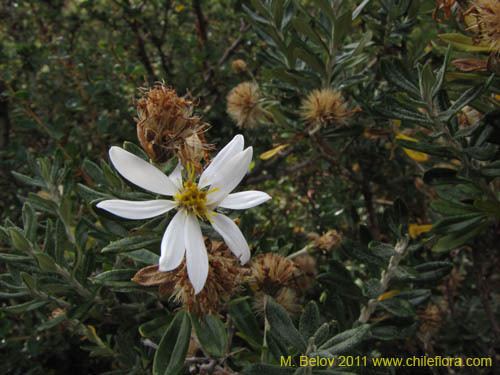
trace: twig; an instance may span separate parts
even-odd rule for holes
[[[400,262],[404,257],[409,244],[409,241],[407,237],[404,237],[397,242],[395,246],[395,254],[390,258],[388,266],[386,270],[382,271],[380,282],[380,286],[381,294],[386,291],[393,276],[395,270],[398,266]],[[374,312],[379,301],[375,298],[368,300],[367,305],[362,308],[358,321],[361,323],[367,323]]]

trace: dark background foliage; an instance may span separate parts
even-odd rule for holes
[[[377,356],[478,356],[498,359],[500,344],[498,250],[500,206],[498,195],[500,121],[498,111],[500,81],[494,67],[478,72],[462,72],[452,62],[460,58],[495,59],[487,48],[479,49],[459,13],[440,23],[433,19],[434,0],[312,1],[192,1],[78,0],[7,1],[0,4],[0,122],[2,126],[0,173],[2,227],[0,233],[0,372],[13,374],[64,373],[178,373],[222,369],[251,374],[336,373],[343,370],[359,373],[416,373],[397,369],[375,369],[361,366],[344,369],[279,369],[279,356],[320,353]],[[260,316],[252,310],[252,294],[246,289],[217,316],[199,320],[179,310],[175,303],[129,281],[137,269],[157,261],[158,242],[167,219],[145,221],[140,225],[96,212],[95,202],[109,196],[145,197],[129,188],[106,162],[109,146],[136,143],[135,105],[140,89],[161,81],[196,100],[196,113],[211,125],[208,138],[219,148],[240,131],[254,148],[255,163],[243,184],[271,193],[272,202],[240,214],[240,225],[255,254],[272,252],[287,256],[301,250],[312,252],[317,262],[316,282],[301,301],[301,314],[291,316],[271,299]],[[354,113],[345,126],[327,126],[314,133],[308,131],[298,107],[311,90],[322,87],[340,89]],[[226,95],[235,85],[248,79],[259,83],[268,115],[256,129],[238,129],[226,114]],[[311,238],[335,228],[343,239],[332,251],[321,251]],[[197,333],[201,350],[185,360],[192,329]],[[249,71],[239,74],[230,69],[235,58],[245,59]],[[287,146],[266,161],[257,156],[279,145]],[[456,369],[457,373],[493,373],[493,368]],[[419,236],[410,231],[431,223],[433,229]],[[464,121],[465,112],[475,109],[479,114],[475,121]],[[446,369],[423,369],[421,373],[446,373]],[[457,2],[464,11],[467,2]]]

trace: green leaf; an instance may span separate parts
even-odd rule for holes
[[[463,215],[459,215],[445,218],[440,220],[434,224],[432,229],[434,233],[442,234],[446,234],[456,232],[463,232],[470,229],[471,227],[475,227],[479,223],[483,222],[485,220],[485,216],[481,212]]]
[[[368,5],[371,0],[363,0],[356,8],[353,12],[352,15],[352,20],[354,20],[360,15],[362,11],[365,7],[367,5]]]
[[[15,227],[11,227],[7,229],[7,231],[10,237],[11,242],[14,248],[18,250],[26,253],[30,253],[32,250],[32,246],[25,236],[24,232],[19,229],[20,228]]]
[[[220,358],[224,356],[226,352],[228,341],[227,331],[225,325],[217,316],[211,315],[207,315],[199,317],[191,315],[191,320],[197,337],[204,351],[215,358]]]
[[[437,36],[442,40],[450,44],[454,47],[462,51],[467,52],[488,52],[492,49],[490,46],[478,44],[474,42],[472,38],[462,34],[456,33],[445,33]]]
[[[57,267],[56,263],[53,258],[49,255],[45,253],[41,252],[35,252],[34,254],[38,262],[40,269],[45,272],[57,272]]]
[[[494,76],[493,74],[486,82],[486,83],[478,85],[467,90],[458,98],[454,102],[450,108],[443,112],[439,113],[439,118],[443,121],[449,121],[451,117],[460,111],[464,107],[469,104],[481,95],[489,86],[493,80]]]
[[[294,49],[294,56],[305,62],[311,69],[317,72],[321,76],[325,74],[325,67],[323,63],[314,53],[307,50],[299,47]]]
[[[410,74],[399,60],[383,60],[381,63],[381,71],[383,76],[392,84],[398,87],[404,91],[416,97],[420,97],[420,92],[414,82],[409,78]]]
[[[131,236],[133,237],[128,237],[112,242],[101,250],[102,253],[125,252],[128,251],[138,250],[154,244],[158,244],[161,240],[161,236]]]
[[[478,210],[471,205],[464,204],[459,202],[441,199],[437,199],[431,203],[431,208],[435,211],[439,213],[447,216],[451,216],[469,214],[476,212],[477,214]]]
[[[138,328],[140,335],[144,337],[150,338],[154,338],[161,335],[164,330],[168,328],[173,319],[172,314],[167,314],[163,312],[162,315],[145,323],[141,324]]]
[[[35,187],[46,188],[46,184],[44,181],[30,177],[14,171],[11,171],[12,175],[18,180],[22,183]]]
[[[306,306],[300,318],[299,325],[299,329],[300,333],[303,337],[307,339],[311,337],[317,330],[320,324],[320,315],[319,310],[317,305],[315,301],[310,301]]]
[[[37,232],[38,226],[36,214],[31,205],[27,202],[23,205],[22,212],[22,217],[24,233],[27,239],[32,242],[36,242],[37,236]]]
[[[19,314],[37,309],[49,303],[48,301],[39,301],[33,300],[35,301],[29,301],[21,304],[4,307],[0,308],[0,311],[2,311],[6,313],[16,315],[14,314]]]
[[[234,299],[229,304],[229,313],[233,319],[233,321],[238,330],[236,334],[249,343],[255,350],[260,350],[262,339],[261,330],[253,312],[246,299],[246,298]]]
[[[332,323],[324,323],[318,328],[312,337],[312,339],[315,345],[318,346],[322,345],[328,338],[330,331],[330,327],[334,324]]]
[[[136,250],[119,254],[125,257],[133,260],[142,264],[150,265],[159,263],[159,256],[151,251],[146,249],[139,249],[141,250]]]
[[[487,223],[483,223],[483,224],[462,235],[456,234],[451,234],[443,237],[439,239],[435,245],[433,246],[432,250],[436,252],[443,252],[448,251],[454,249],[463,245],[483,231],[487,227]]]
[[[415,279],[415,281],[420,281],[424,282],[435,281],[439,280],[445,276],[448,275],[453,266],[452,263],[444,261],[434,261],[425,263],[415,266],[415,270],[419,271],[419,275]]]
[[[188,348],[191,336],[191,323],[188,314],[182,311],[178,312],[163,336],[160,342],[154,357],[153,368],[153,375],[174,375],[181,374],[184,366],[184,363]]]
[[[355,328],[350,329],[336,335],[321,345],[319,349],[326,352],[331,355],[346,353],[352,352],[355,348],[369,336],[370,328],[370,324],[363,324]]]
[[[435,82],[432,88],[432,98],[436,97],[436,96],[441,89],[443,84],[447,67],[448,66],[451,54],[451,48],[452,47],[448,46],[441,68],[438,71],[436,77]]]
[[[406,300],[395,297],[390,299],[379,302],[379,306],[380,306],[387,311],[392,314],[396,316],[405,318],[415,316],[416,312],[410,303]]]
[[[105,179],[102,171],[100,167],[96,164],[90,160],[86,158],[83,162],[82,167],[83,171],[97,184],[105,184]]]
[[[295,327],[290,317],[284,308],[273,300],[271,297],[267,297],[266,308],[266,318],[269,322],[271,334],[280,342],[288,346],[296,349],[300,352],[305,352],[306,348],[306,343],[303,337]]]
[[[113,269],[115,270],[106,271],[97,275],[93,278],[96,283],[106,285],[111,285],[116,281],[130,281],[137,271],[138,270],[132,269]]]
[[[448,148],[443,146],[439,146],[420,141],[418,142],[414,142],[406,140],[401,139],[397,139],[396,143],[400,146],[406,148],[426,153],[427,154],[435,156],[450,157],[454,156],[452,152]]]

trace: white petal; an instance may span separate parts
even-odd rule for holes
[[[186,249],[186,260],[188,276],[196,294],[198,294],[204,287],[208,274],[209,266],[208,261],[208,257],[200,226],[197,219],[191,215],[187,215],[185,228],[184,229],[184,238]]]
[[[209,165],[204,171],[201,176],[199,180],[199,186],[202,188],[207,186],[211,184],[213,177],[217,175],[220,168],[223,168],[226,163],[243,150],[244,146],[244,139],[242,135],[238,134],[215,156]]]
[[[221,235],[229,248],[240,260],[243,265],[250,259],[250,252],[249,247],[242,233],[236,224],[228,217],[222,214],[218,213],[212,217],[212,225],[215,230]]]
[[[163,272],[170,271],[178,267],[181,263],[184,257],[185,252],[184,233],[184,228],[186,220],[186,214],[182,211],[178,211],[169,224],[162,239],[161,246],[161,255],[159,263],[159,270]]]
[[[228,195],[224,200],[222,200],[218,206],[221,207],[231,209],[245,209],[257,206],[272,198],[267,193],[259,191],[245,191],[243,192],[233,193]]]
[[[132,201],[112,199],[113,200],[106,200],[98,203],[97,207],[105,210],[115,215],[129,219],[145,219],[158,216],[167,212],[176,206],[175,202],[167,200]]]
[[[253,150],[251,146],[237,155],[231,160],[226,163],[223,167],[219,169],[219,173],[213,178],[211,185],[211,189],[216,189],[207,195],[208,204],[211,206],[215,206],[227,196],[241,181],[247,172],[252,158]]]
[[[171,196],[175,194],[177,190],[173,182],[162,172],[151,164],[131,153],[119,147],[114,146],[110,148],[109,155],[114,166],[121,175],[129,181],[138,186],[144,189],[158,194]]]
[[[182,177],[182,173],[183,167],[182,169],[182,164],[179,162],[176,167],[173,171],[169,176],[169,179],[173,182],[177,189],[178,190],[180,190],[181,189],[183,184]]]

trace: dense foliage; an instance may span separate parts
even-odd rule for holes
[[[415,373],[416,369],[376,368],[356,363],[344,368],[280,367],[280,358],[318,355],[490,357],[497,361],[500,354],[500,255],[498,249],[500,210],[500,4],[495,0],[257,0],[245,1],[75,0],[7,1],[0,3],[0,123],[2,127],[0,155],[1,216],[0,239],[0,372],[8,374],[110,373],[199,374],[262,374]],[[169,273],[157,272],[161,238],[173,214],[138,221],[122,219],[96,207],[99,202],[113,198],[137,200],[154,199],[155,195],[131,185],[112,167],[107,150],[115,144],[171,173],[178,161],[193,160],[202,167],[235,135],[240,132],[254,149],[254,159],[241,185],[269,193],[273,199],[253,209],[230,212],[252,249],[251,261],[242,266],[229,255],[216,232],[204,225],[211,269],[205,291],[195,296],[183,266]],[[147,129],[137,127],[150,121],[151,88],[160,90],[161,99],[189,106],[196,141],[203,146],[196,157],[177,147],[154,148]],[[491,367],[454,370],[458,373],[494,373]],[[439,373],[423,367],[420,373]]]

